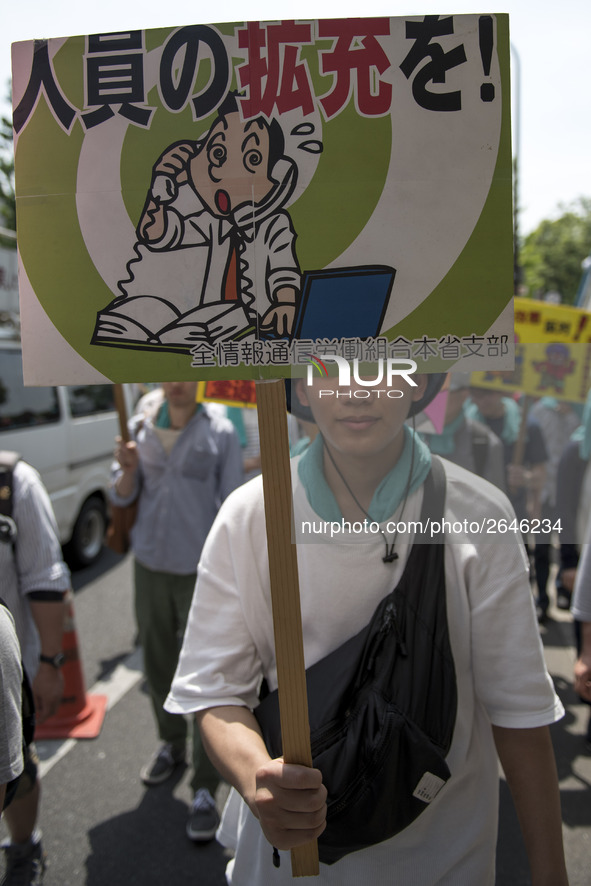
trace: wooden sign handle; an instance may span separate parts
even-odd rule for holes
[[[114,397],[115,407],[118,415],[120,435],[124,443],[129,442],[130,438],[129,434],[127,412],[123,387],[123,384],[114,384]]]
[[[285,762],[312,766],[300,601],[296,546],[291,542],[292,494],[285,392],[285,385],[283,379],[266,382],[257,382],[257,403],[272,603],[283,755]],[[319,872],[318,846],[316,840],[291,851],[292,876],[317,876]]]
[[[512,455],[512,463],[518,465],[522,465],[525,453],[528,415],[532,400],[531,396],[525,396],[522,403],[520,426],[517,439],[516,439]]]

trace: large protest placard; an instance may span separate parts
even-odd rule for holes
[[[467,369],[512,365],[512,208],[508,16],[474,15],[211,24],[23,42],[13,45],[13,84],[20,288],[24,328],[24,373],[29,384],[87,381],[118,381],[280,377],[315,353],[337,352],[348,359],[412,358],[426,371],[446,370],[462,359]]]

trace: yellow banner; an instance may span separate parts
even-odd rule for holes
[[[517,297],[514,301],[516,342],[523,343],[554,343],[558,342],[578,344],[591,342],[591,314],[583,309]]]

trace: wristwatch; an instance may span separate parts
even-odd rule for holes
[[[40,655],[40,662],[44,663],[49,664],[58,670],[65,664],[66,658],[63,652],[60,652],[53,656]]]

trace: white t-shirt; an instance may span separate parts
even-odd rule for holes
[[[445,569],[449,630],[457,677],[458,709],[453,741],[447,760],[453,777],[415,822],[391,840],[349,855],[332,866],[321,865],[319,886],[378,886],[395,883],[399,886],[493,886],[498,805],[498,766],[490,725],[520,728],[550,724],[564,714],[545,666],[530,587],[523,543],[517,539],[492,544],[487,536],[463,543],[446,544]],[[223,505],[203,551],[198,582],[179,663],[166,706],[171,712],[186,713],[219,705],[238,704],[256,707],[261,676],[265,676],[272,690],[277,686],[261,483],[257,477],[231,495]],[[378,533],[372,541],[359,534],[326,542],[297,545],[306,667],[328,654],[367,623],[379,601],[396,586],[404,568],[412,539],[399,535],[396,544],[399,560],[383,564],[384,541]],[[232,886],[282,886],[292,881],[289,853],[282,853],[281,868],[273,869],[272,852],[256,820],[241,799],[231,793],[220,831],[220,839],[237,850],[226,874]],[[499,489],[444,460],[447,478],[445,518],[450,521],[514,518],[511,506]],[[292,472],[296,521],[320,519],[312,510],[299,483],[295,458]],[[403,517],[407,521],[420,519],[422,487],[406,501]]]
[[[23,767],[22,740],[21,691],[22,683],[21,655],[12,617],[6,607],[0,604],[0,784],[6,784],[21,774]]]
[[[13,470],[13,516],[18,532],[14,549],[11,544],[0,544],[0,558],[1,594],[12,614],[25,668],[31,684],[34,679],[39,665],[40,641],[27,595],[32,592],[52,591],[65,592],[70,588],[70,573],[63,560],[55,518],[48,494],[36,470],[23,461],[19,461]]]

